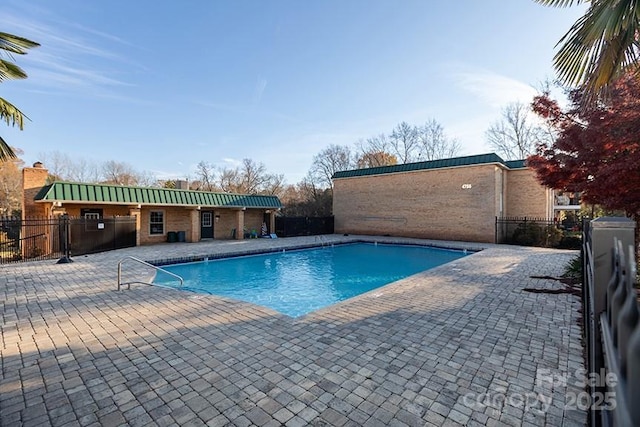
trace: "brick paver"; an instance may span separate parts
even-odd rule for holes
[[[575,252],[450,242],[427,242],[483,251],[294,320],[270,309],[228,299],[136,284],[130,290],[116,291],[116,265],[126,254],[151,261],[207,256],[346,241],[357,237],[326,236],[288,239],[166,244],[128,249],[74,258],[75,263],[57,265],[52,260],[0,266],[1,334],[0,425],[112,426],[131,425],[343,426],[574,425],[586,422],[586,415],[567,406],[567,393],[579,391],[574,384],[552,384],[544,379],[574,374],[583,364],[578,323],[579,298],[568,294],[523,293],[522,288],[557,288],[556,282],[530,277],[559,275]],[[148,268],[126,261],[124,280],[149,280]],[[410,239],[366,238],[379,241],[414,241]]]

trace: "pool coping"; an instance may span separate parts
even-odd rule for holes
[[[180,264],[246,256],[267,254],[295,250],[301,250],[318,248],[330,246],[360,243],[376,243],[392,245],[404,245],[437,248],[439,249],[468,251],[473,253],[481,251],[487,248],[480,244],[476,245],[461,241],[459,245],[448,242],[441,244],[435,243],[431,241],[408,241],[404,239],[384,240],[373,237],[359,236],[348,240],[328,241],[317,243],[311,243],[295,245],[286,247],[252,249],[248,250],[235,251],[222,253],[214,253],[190,255],[181,257],[164,258],[144,261],[158,267]]]

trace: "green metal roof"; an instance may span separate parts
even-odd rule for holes
[[[250,195],[158,188],[133,187],[112,185],[59,182],[54,183],[44,187],[35,197],[35,201],[50,202],[89,202],[97,204],[154,205],[185,206],[230,207],[269,208],[281,208],[282,204],[277,196]]]
[[[394,165],[344,171],[335,172],[332,179],[393,173],[435,169],[496,163],[501,164],[510,169],[525,167],[525,160],[505,161],[495,153],[486,154],[452,158],[412,163]]]
[[[507,168],[512,169],[519,169],[526,168],[526,160],[513,160],[509,161],[505,161],[504,163]]]

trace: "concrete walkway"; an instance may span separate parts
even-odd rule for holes
[[[586,424],[586,414],[573,408],[575,398],[582,390],[574,373],[583,367],[578,320],[579,298],[571,295],[522,292],[522,288],[559,288],[557,281],[530,278],[534,276],[558,276],[576,252],[447,242],[437,244],[485,250],[454,262],[414,276],[295,320],[266,308],[227,299],[135,284],[128,290],[116,292],[116,265],[126,254],[151,261],[207,256],[346,241],[357,237],[329,236],[285,239],[168,244],[134,248],[75,258],[72,264],[56,265],[53,260],[0,266],[1,362],[0,385],[0,424],[8,426],[166,425],[309,426],[501,426],[577,426]],[[150,271],[127,261],[125,280],[146,279]]]

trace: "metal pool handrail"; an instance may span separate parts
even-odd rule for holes
[[[127,285],[127,289],[130,289],[130,285],[133,283],[137,283],[151,285],[153,283],[149,283],[140,281],[136,281],[124,283],[121,282],[122,265],[125,260],[130,259],[144,265],[152,268],[158,271],[161,271],[172,276],[176,278],[180,281],[180,287],[183,287],[184,281],[182,277],[173,273],[132,256],[127,256],[118,262],[118,283],[117,290],[119,291],[122,285]]]

